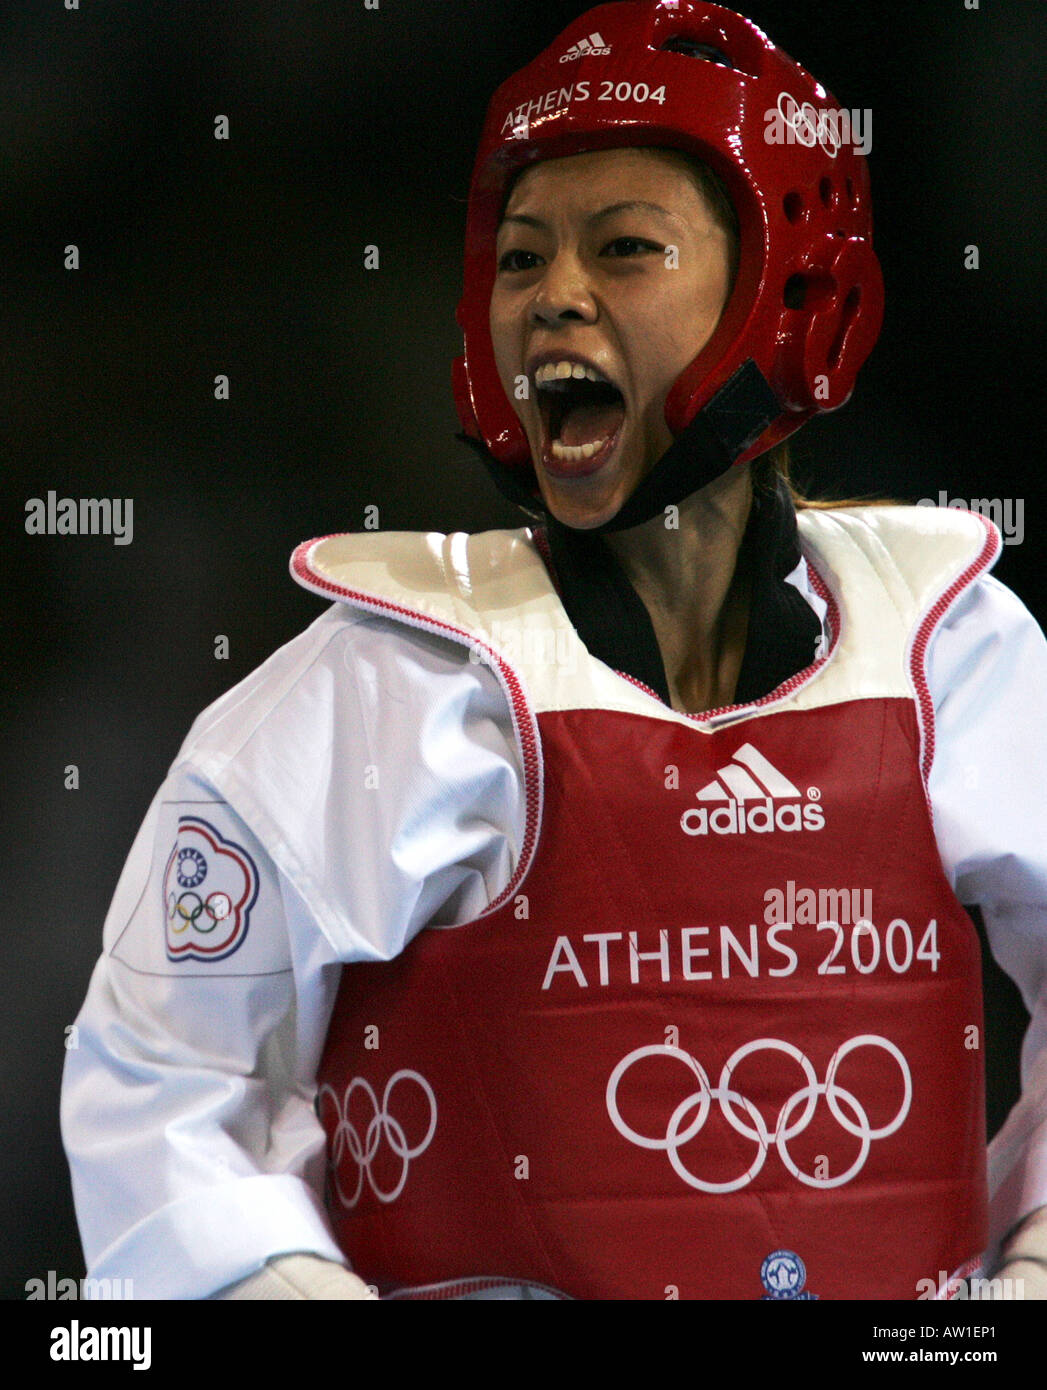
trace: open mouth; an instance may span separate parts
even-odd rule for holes
[[[564,360],[542,366],[535,375],[536,397],[542,421],[542,445],[543,463],[550,471],[575,475],[592,472],[606,461],[614,447],[625,415],[624,396],[615,385],[588,366]]]

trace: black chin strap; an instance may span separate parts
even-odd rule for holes
[[[482,444],[461,433],[458,437],[478,450],[502,493],[544,525],[562,602],[570,619],[590,653],[613,668],[645,682],[667,705],[670,701],[667,677],[649,613],[599,533],[642,524],[720,476],[783,410],[758,367],[751,360],[738,370],[678,437],[612,520],[598,528],[574,529],[560,524],[532,489],[521,482],[518,474],[495,460]],[[811,662],[820,632],[819,620],[800,594],[784,580],[801,560],[795,513],[787,484],[779,479],[769,493],[756,492],[738,559],[750,582],[750,609],[745,651],[734,703],[757,700]]]
[[[597,527],[586,529],[589,535],[626,529],[647,522],[721,475],[783,411],[781,405],[759,367],[750,359],[735,373],[678,436],[612,519]],[[552,519],[540,495],[519,477],[517,471],[502,464],[491,455],[483,443],[461,433],[457,437],[477,450],[502,493],[534,517]]]

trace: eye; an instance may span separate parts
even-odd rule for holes
[[[511,272],[532,269],[539,258],[536,253],[519,249],[513,249],[505,253],[498,261],[498,270]],[[517,257],[531,258],[531,263],[522,265],[517,262]]]
[[[660,244],[641,238],[626,236],[621,236],[608,243],[601,254],[606,254],[613,248],[620,248],[610,254],[616,257],[631,257],[645,250],[661,253],[664,249]]]

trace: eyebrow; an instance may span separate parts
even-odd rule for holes
[[[586,219],[587,224],[591,226],[620,212],[627,211],[641,211],[652,212],[673,220],[678,220],[677,215],[655,203],[642,200],[626,200],[610,205],[593,214]],[[548,224],[537,218],[524,214],[507,214],[500,225],[510,222],[523,224],[541,230],[549,230]]]

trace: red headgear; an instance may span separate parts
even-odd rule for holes
[[[792,433],[816,412],[836,409],[846,401],[879,333],[883,310],[883,280],[871,243],[872,223],[867,162],[851,141],[850,120],[827,91],[748,20],[722,7],[693,0],[627,0],[596,7],[574,21],[548,49],[499,87],[489,107],[472,179],[467,215],[464,290],[456,315],[464,336],[464,355],[454,362],[454,399],[465,434],[532,488],[535,483],[528,442],[498,378],[489,326],[489,307],[496,270],[495,240],[507,192],[518,171],[539,160],[619,146],[671,147],[695,155],[721,177],[741,225],[738,270],[730,300],[710,342],[677,378],[666,398],[665,421],[675,437],[710,403],[724,407],[724,384],[755,363],[770,389],[747,434],[742,427],[726,447],[736,463],[755,457]]]

